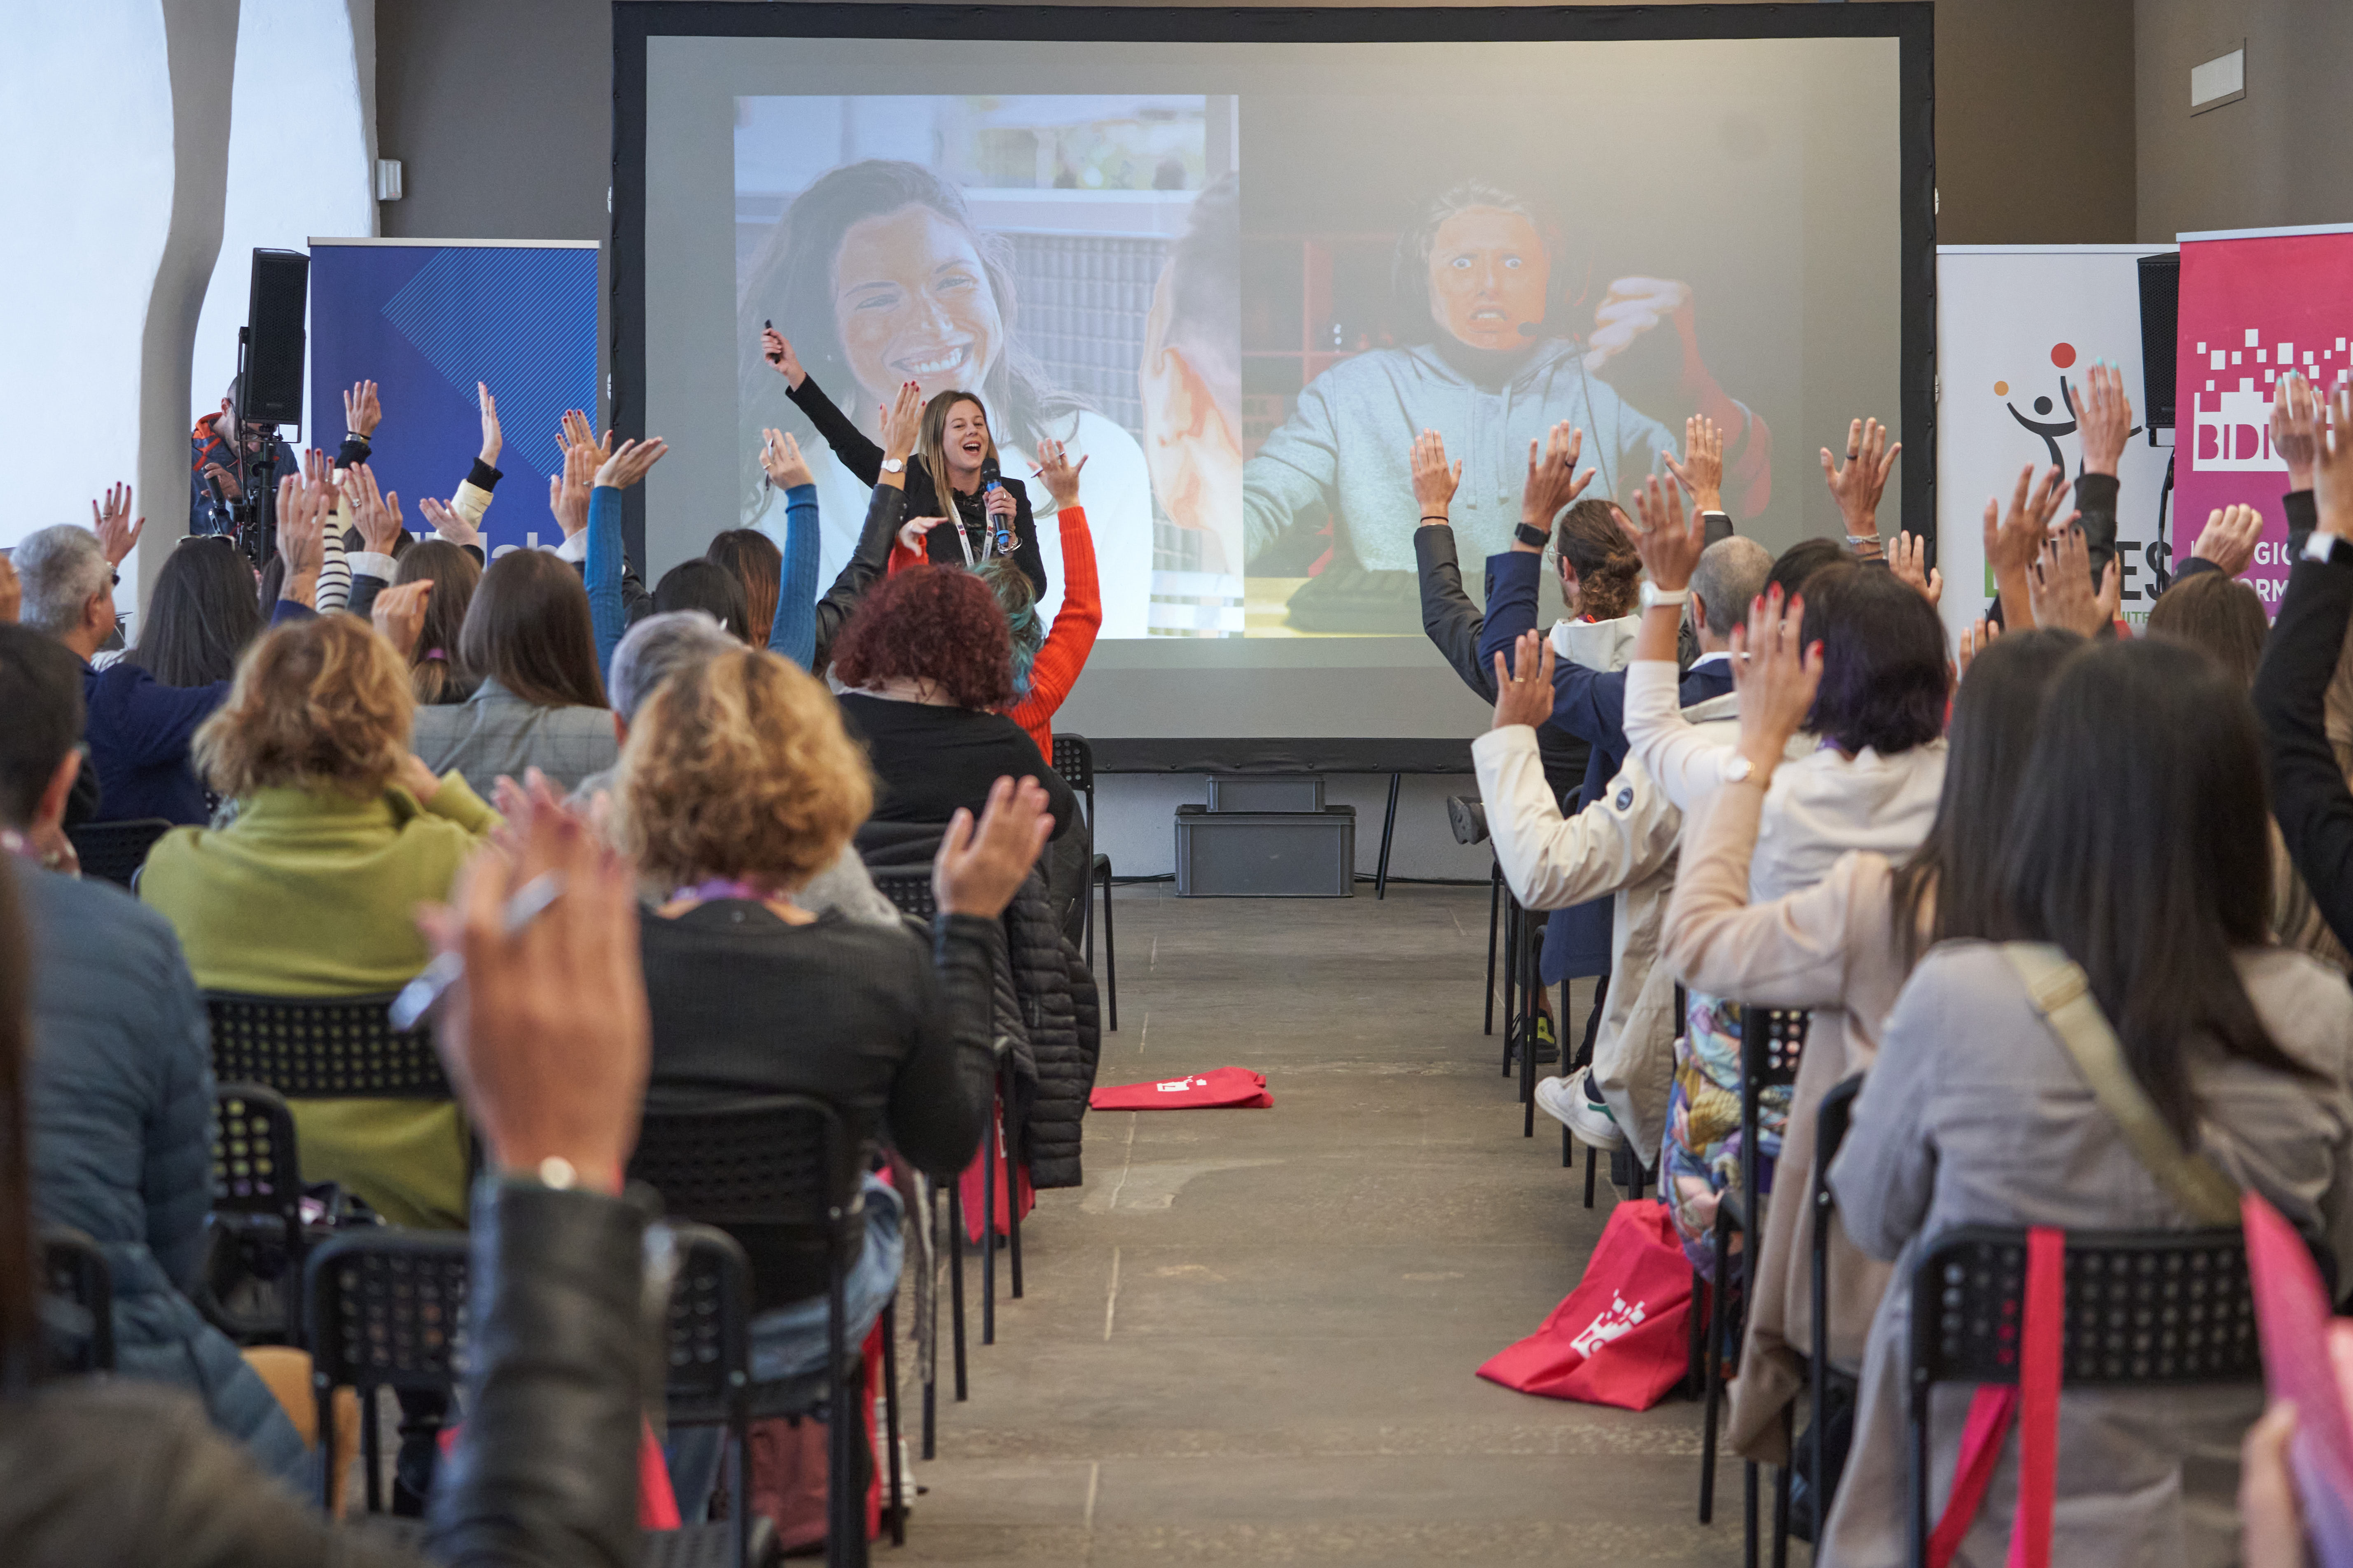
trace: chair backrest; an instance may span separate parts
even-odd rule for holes
[[[333,1098],[450,1099],[450,1089],[432,1045],[430,1029],[394,1030],[387,1016],[393,994],[333,997],[283,997],[214,991],[206,993],[216,1077],[221,1082],[249,1082],[267,1086],[287,1099]]]
[[[676,1270],[670,1294],[665,1330],[665,1399],[670,1425],[716,1425],[740,1419],[748,1413],[752,1290],[750,1265],[742,1247],[725,1232],[708,1226],[670,1220],[669,1226],[676,1254]]]
[[[313,1383],[320,1389],[351,1385],[364,1394],[382,1386],[415,1391],[452,1390],[465,1374],[470,1242],[466,1233],[368,1226],[343,1232],[311,1253],[305,1268],[306,1338],[313,1361]]]
[[[873,879],[878,890],[903,914],[928,927],[937,910],[933,879],[928,872],[876,874]]]
[[[1053,755],[1050,760],[1054,770],[1071,788],[1085,797],[1087,824],[1092,834],[1096,828],[1095,773],[1091,743],[1081,734],[1057,732],[1053,737]]]
[[[301,1242],[301,1203],[303,1192],[293,1119],[288,1102],[273,1089],[257,1083],[222,1082],[216,1090],[212,1151],[212,1208],[215,1213],[270,1216],[284,1222],[286,1246],[299,1252]]]
[[[2177,1384],[2259,1380],[2263,1365],[2242,1234],[2231,1227],[2184,1232],[2070,1232],[2066,1235],[2063,1377],[2067,1386]],[[1911,1363],[1915,1396],[1939,1381],[2016,1384],[2027,1267],[2027,1237],[2023,1228],[1971,1226],[1947,1232],[1924,1249],[1912,1271]]]
[[[804,1245],[856,1235],[863,1207],[854,1142],[838,1112],[825,1100],[802,1095],[770,1095],[689,1106],[648,1104],[628,1174],[659,1192],[667,1215],[736,1231],[754,1227],[798,1233]]]
[[[1816,1110],[1814,1166],[1818,1181],[1826,1186],[1828,1169],[1837,1154],[1851,1124],[1853,1101],[1860,1092],[1864,1078],[1859,1073],[1838,1083],[1824,1095]]]
[[[42,1255],[44,1289],[88,1319],[89,1334],[79,1340],[74,1355],[55,1368],[59,1372],[89,1373],[113,1372],[117,1363],[111,1311],[113,1295],[111,1268],[99,1245],[86,1233],[69,1227],[43,1227],[37,1237]]]
[[[1759,1089],[1788,1086],[1794,1083],[1810,1027],[1811,1013],[1806,1010],[1744,1006],[1742,1010],[1742,1055],[1744,1078]]]
[[[106,880],[129,889],[155,841],[176,825],[166,819],[148,818],[84,824],[67,832],[84,876]]]

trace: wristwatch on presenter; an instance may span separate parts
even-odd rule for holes
[[[893,474],[902,473],[906,466],[904,459],[895,458],[887,458],[879,465],[882,471]]]

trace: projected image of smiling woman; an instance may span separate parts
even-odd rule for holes
[[[1018,304],[1005,242],[975,227],[960,190],[926,168],[899,160],[866,160],[832,170],[800,193],[770,233],[748,273],[739,305],[741,489],[744,519],[780,533],[783,504],[762,486],[758,433],[763,426],[813,428],[833,452],[817,466],[825,536],[820,575],[829,579],[849,554],[881,459],[880,415],[905,382],[915,382],[926,400],[944,391],[971,392],[984,409],[1006,483],[1026,504],[1016,549],[1050,609],[1060,555],[1050,496],[1041,486],[1024,487],[1039,437],[1061,439],[1073,461],[1087,458],[1087,512],[1099,564],[1107,636],[1143,636],[1151,567],[1150,489],[1142,451],[1127,432],[1052,385],[1019,345]],[[908,476],[910,515],[953,513],[921,500],[934,476]],[[786,346],[776,360],[762,357],[762,333],[771,321]],[[1029,502],[1050,509],[1032,520]]]
[[[1604,378],[1608,363],[1646,332],[1672,323],[1696,404],[1725,428],[1727,468],[1763,471],[1767,439],[1761,421],[1715,387],[1692,337],[1691,289],[1674,280],[1628,277],[1611,282],[1581,342],[1569,327],[1555,236],[1535,206],[1512,192],[1473,181],[1452,187],[1425,205],[1419,222],[1399,237],[1392,271],[1398,316],[1412,321],[1426,306],[1427,325],[1403,334],[1410,346],[1361,352],[1333,365],[1303,388],[1291,415],[1244,467],[1243,495],[1249,555],[1255,558],[1307,519],[1338,518],[1358,564],[1373,570],[1414,571],[1418,512],[1407,464],[1414,438],[1424,427],[1439,430],[1464,469],[1451,511],[1463,556],[1472,559],[1508,549],[1525,474],[1528,443],[1564,419],[1586,432],[1581,464],[1599,468],[1598,494],[1627,494],[1680,444],[1665,425],[1629,404]]]

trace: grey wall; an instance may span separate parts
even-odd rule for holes
[[[2169,242],[2179,232],[2353,222],[2353,160],[2346,157],[2348,118],[2353,115],[2353,5],[2346,0],[2138,0],[2136,8],[2138,239]],[[2246,97],[2193,116],[2189,109],[2189,76],[2191,67],[2237,47],[2244,39]]]

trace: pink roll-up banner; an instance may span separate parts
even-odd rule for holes
[[[2182,234],[2178,354],[2177,525],[2170,531],[2177,562],[2189,556],[2211,510],[2235,503],[2253,505],[2265,517],[2265,536],[2247,576],[2274,614],[2290,569],[2284,498],[2290,485],[2286,464],[2273,448],[2268,424],[2278,378],[2293,368],[2327,394],[2353,381],[2348,339],[2353,336],[2353,225],[2319,227]]]

